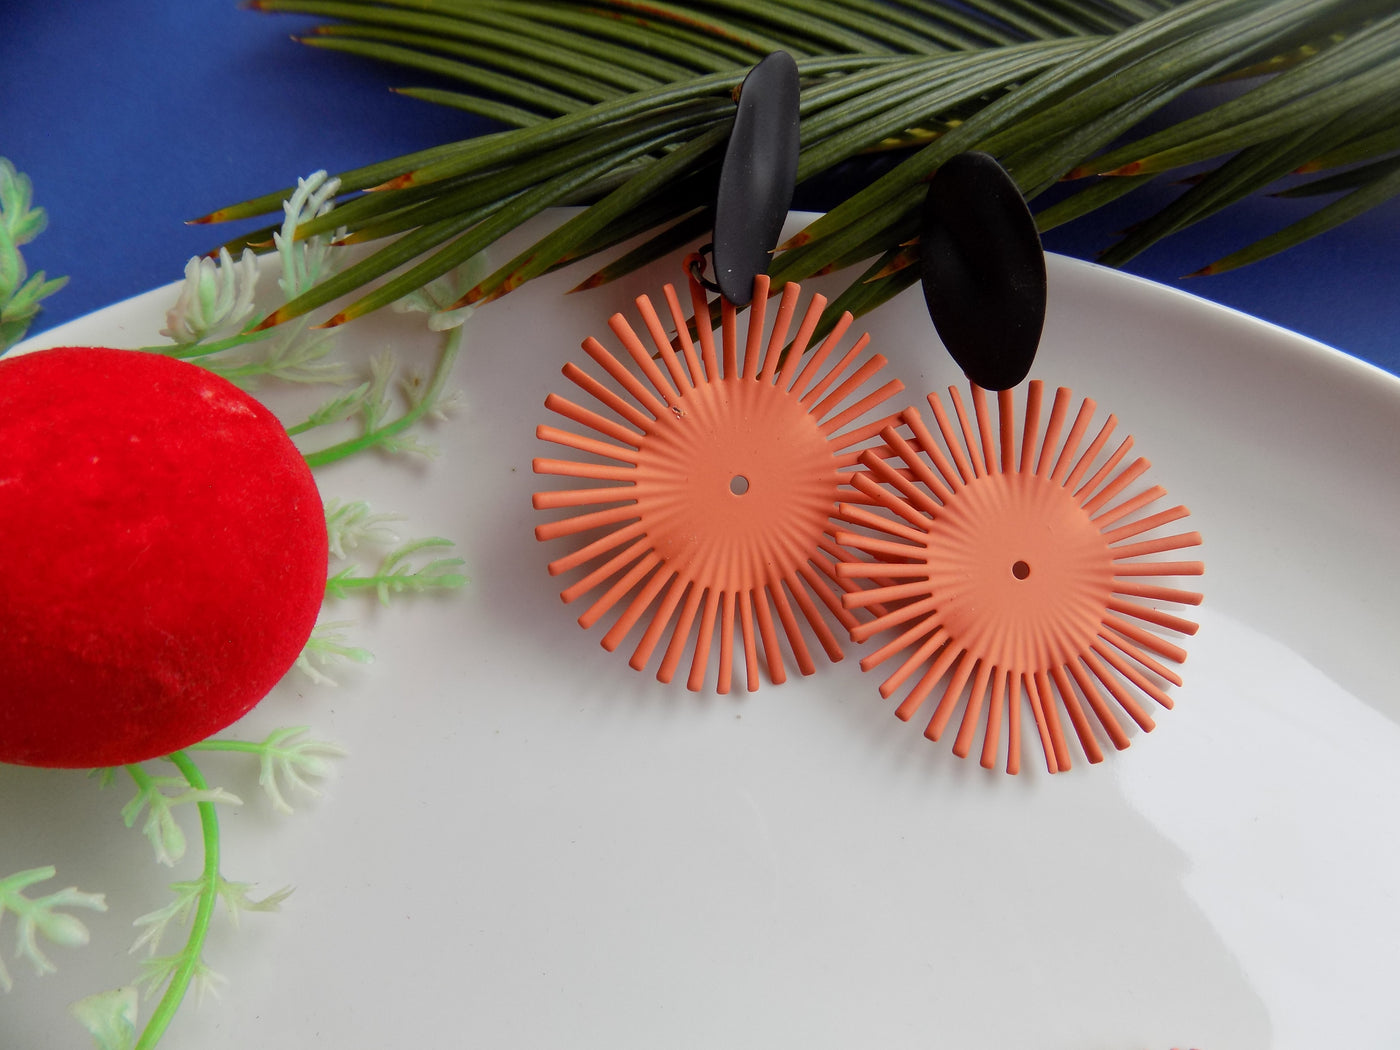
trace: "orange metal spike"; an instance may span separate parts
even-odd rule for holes
[[[657,678],[669,682],[690,649],[687,687],[700,690],[709,678],[717,641],[720,667],[713,672],[714,688],[727,692],[741,658],[750,690],[758,687],[761,667],[773,683],[784,681],[790,661],[803,675],[815,672],[817,647],[832,661],[842,657],[838,635],[885,611],[878,596],[856,611],[837,595],[861,592],[863,585],[836,572],[834,539],[842,501],[863,501],[852,480],[865,472],[858,455],[894,417],[878,418],[886,401],[904,388],[897,382],[878,383],[885,359],[866,353],[868,336],[837,352],[851,319],[845,314],[800,370],[797,363],[827,303],[820,295],[801,307],[801,287],[787,284],[770,312],[767,276],[757,278],[752,306],[742,316],[726,301],[721,306],[717,340],[704,288],[690,276],[691,319],[684,318],[674,287],[665,288],[663,311],[644,296],[637,301],[640,325],[617,313],[607,323],[620,351],[589,337],[582,346],[602,374],[567,365],[563,375],[598,404],[593,409],[552,394],[545,407],[575,427],[540,426],[538,436],[588,458],[581,461],[536,459],[536,472],[586,479],[595,485],[536,494],[536,508],[568,510],[569,515],[537,526],[539,539],[569,538],[597,527],[627,531],[630,544],[592,541],[550,564],[583,572],[563,593],[567,600],[597,594],[580,622],[589,627],[614,613],[603,646],[616,649],[635,627],[643,631],[630,665],[643,668],[676,618]],[[900,568],[876,565],[867,583],[888,590]],[[600,455],[620,466],[599,470],[591,460]]]

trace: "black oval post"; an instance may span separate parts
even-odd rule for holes
[[[796,62],[784,51],[774,51],[755,66],[741,84],[735,120],[720,173],[715,212],[713,255],[716,282],[723,296],[738,307],[751,300],[754,276],[767,270],[793,196],[798,159],[800,86]]]
[[[969,380],[990,391],[1015,387],[1028,375],[1038,348],[1046,310],[1047,286],[1044,253],[1033,217],[1017,185],[995,159],[986,153],[970,152],[953,157],[939,168],[929,183],[920,230],[920,262],[923,291],[930,316],[943,343]]]

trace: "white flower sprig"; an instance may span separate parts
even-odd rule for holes
[[[326,586],[327,598],[346,598],[355,593],[372,592],[386,605],[393,594],[457,588],[465,584],[466,577],[457,570],[465,563],[459,558],[431,558],[425,563],[416,563],[415,556],[424,551],[438,552],[454,546],[450,541],[437,536],[402,543],[389,524],[402,519],[397,515],[375,513],[365,501],[344,503],[332,498],[325,505],[330,556],[335,560],[344,560],[363,546],[391,547],[372,570],[350,563],[329,574]],[[369,663],[373,657],[367,650],[347,643],[342,629],[351,626],[349,621],[318,622],[295,664],[303,673],[319,684],[336,685],[335,680],[319,668],[345,662]]]
[[[392,594],[421,593],[431,590],[458,588],[466,582],[466,577],[457,571],[465,562],[460,558],[432,558],[424,564],[415,565],[413,558],[421,551],[435,551],[453,547],[451,541],[438,537],[430,537],[406,543],[386,554],[375,571],[363,575],[357,566],[349,565],[329,577],[325,588],[329,598],[345,598],[356,591],[373,591],[381,603],[388,606]]]
[[[294,666],[314,682],[321,685],[335,686],[337,681],[320,668],[333,665],[350,663],[367,664],[372,662],[373,656],[368,650],[348,643],[344,634],[344,628],[351,626],[351,621],[335,621],[316,624]]]
[[[282,275],[277,284],[288,302],[302,293],[327,275],[334,237],[318,235],[298,241],[295,236],[298,226],[331,212],[340,187],[340,179],[328,177],[326,170],[321,170],[299,180],[297,188],[289,199],[283,202],[284,219],[281,229],[272,236],[282,263]]]
[[[121,814],[126,827],[132,828],[144,809],[147,815],[141,830],[150,842],[158,862],[168,867],[172,866],[184,856],[186,849],[186,838],[172,812],[176,806],[207,802],[241,806],[242,800],[221,788],[197,788],[181,777],[153,776],[138,765],[129,765],[125,767],[138,792],[122,809]]]
[[[38,939],[40,935],[53,944],[63,947],[87,945],[90,934],[84,922],[60,909],[83,908],[100,912],[107,909],[104,895],[84,892],[72,887],[44,896],[30,899],[24,892],[28,887],[55,877],[56,868],[48,866],[18,872],[0,880],[0,921],[8,912],[17,919],[17,958],[28,959],[38,975],[55,972],[55,967],[39,946]],[[13,988],[13,980],[0,958],[0,988],[7,992]]]
[[[258,262],[252,250],[245,248],[236,262],[226,247],[214,258],[194,257],[186,264],[185,279],[175,305],[168,311],[163,334],[175,344],[145,349],[198,362],[235,383],[249,384],[268,377],[294,383],[345,383],[350,371],[330,357],[337,341],[334,332],[312,328],[309,318],[263,330],[255,325],[258,284]],[[343,253],[333,248],[334,236],[317,235],[297,240],[297,227],[332,211],[340,182],[320,170],[300,180],[292,196],[284,203],[284,222],[273,238],[281,268],[277,284],[285,302],[335,272]]]
[[[337,744],[308,737],[308,726],[277,728],[260,742],[222,739],[212,739],[193,745],[190,750],[239,752],[256,756],[259,761],[259,783],[278,812],[290,815],[294,811],[286,799],[283,788],[296,789],[318,798],[320,793],[311,781],[326,778],[331,770],[331,760],[345,756],[347,752]]]
[[[454,308],[468,290],[477,284],[487,272],[482,254],[478,254],[461,265],[391,304],[391,309],[397,313],[418,312],[426,313],[428,328],[433,331],[447,331],[461,326],[475,312],[476,306],[472,304]]]
[[[71,1005],[70,1012],[93,1038],[97,1050],[132,1050],[136,1043],[139,1006],[139,995],[135,986],[126,986],[89,996]]]
[[[199,878],[173,883],[174,901],[136,921],[143,929],[132,950],[146,949],[150,957],[144,961],[136,985],[144,985],[149,996],[161,995],[138,1038],[135,1034],[136,1005],[124,988],[86,999],[74,1007],[75,1018],[92,1032],[102,1050],[127,1050],[156,1047],[191,987],[198,998],[222,980],[206,963],[203,954],[212,917],[220,900],[232,916],[243,910],[275,911],[289,891],[279,891],[258,902],[247,895],[247,884],[228,882],[220,872],[220,824],[216,804],[238,800],[220,788],[211,788],[198,766],[184,750],[164,756],[175,768],[179,777],[154,777],[137,764],[124,767],[138,788],[137,796],[122,812],[129,827],[144,808],[150,810],[145,829],[162,863],[170,863],[184,852],[186,842],[170,810],[176,805],[190,802],[198,810],[204,861]],[[154,956],[162,934],[176,921],[189,928],[183,948],[170,955]]]
[[[313,468],[374,448],[391,453],[411,452],[432,457],[437,451],[408,432],[426,419],[444,420],[460,403],[460,393],[445,389],[462,342],[461,328],[448,334],[446,345],[431,373],[427,375],[412,370],[397,385],[407,407],[395,418],[389,391],[398,369],[393,355],[386,352],[374,356],[370,362],[370,378],[362,393],[356,390],[353,400],[338,401],[323,407],[313,418],[288,430],[296,435],[312,427],[315,418],[329,423],[332,407],[360,417],[361,435],[304,455]]]
[[[360,412],[371,391],[371,383],[365,382],[346,393],[337,395],[327,400],[302,422],[288,427],[288,434],[294,436],[321,427],[345,421]]]
[[[208,339],[230,336],[240,331],[253,312],[258,279],[257,260],[251,249],[245,248],[236,263],[226,248],[221,248],[217,259],[195,256],[186,263],[184,282],[175,305],[166,314],[166,326],[160,332],[181,347],[191,347]]]
[[[171,811],[177,804],[194,803],[199,812],[204,851],[203,869],[198,878],[171,883],[172,899],[164,906],[134,920],[140,932],[130,951],[146,953],[136,983],[150,997],[161,995],[143,1031],[137,1035],[139,1003],[136,987],[120,988],[85,998],[72,1007],[73,1016],[92,1034],[99,1050],[125,1050],[156,1045],[190,989],[197,1001],[224,981],[206,962],[203,952],[212,916],[219,904],[235,926],[243,912],[276,912],[292,891],[287,887],[255,899],[249,883],[230,881],[220,871],[219,823],[215,804],[239,801],[224,790],[210,787],[199,768],[185,751],[166,756],[180,776],[154,777],[139,765],[124,766],[139,790],[122,814],[129,827],[144,809],[150,811],[144,828],[161,863],[171,863],[185,853],[185,840]],[[190,750],[241,751],[259,756],[260,782],[278,810],[290,811],[278,780],[316,794],[310,781],[328,775],[330,759],[344,753],[337,745],[308,738],[303,726],[274,731],[264,741],[210,740],[193,746]],[[176,926],[188,929],[184,945],[175,953],[156,955],[166,934]],[[101,904],[101,899],[71,891],[44,900],[73,905],[86,896]],[[71,925],[58,931],[72,942],[78,934]],[[26,872],[5,882],[22,879]]]
[[[257,258],[251,249],[245,248],[236,263],[226,247],[220,249],[217,258],[194,256],[186,264],[184,281],[177,302],[166,314],[166,326],[160,333],[176,343],[176,350],[187,350],[211,340],[219,340],[242,332],[254,311],[258,279]],[[340,180],[327,177],[327,172],[319,171],[298,181],[297,191],[283,205],[285,218],[281,229],[272,236],[283,268],[278,284],[285,298],[292,298],[319,280],[328,269],[330,238],[318,235],[298,242],[294,236],[297,226],[332,210]]]
[[[359,501],[344,503],[333,497],[325,503],[325,510],[330,554],[337,558],[343,558],[363,544],[384,545],[396,542],[399,537],[389,526],[390,522],[402,520],[400,515],[374,513],[367,502]]]
[[[196,1006],[202,1003],[206,995],[213,993],[217,998],[218,989],[228,983],[227,979],[209,966],[202,954],[193,957],[186,951],[160,956],[153,956],[142,961],[137,982],[147,997],[153,997],[163,989],[169,986],[180,971],[185,970],[190,974],[189,985],[194,990]],[[194,901],[197,905],[202,896],[202,886],[195,892]]]
[[[132,955],[144,950],[152,961],[159,961],[159,966],[147,969],[143,982],[149,980],[152,969],[163,969],[174,957],[157,957],[156,953],[166,933],[173,926],[188,926],[205,889],[205,880],[190,880],[171,883],[173,898],[167,905],[137,918],[132,924],[142,931],[129,950]],[[215,882],[215,894],[224,907],[231,923],[237,927],[241,912],[276,912],[293,891],[291,887],[284,887],[260,899],[250,897],[251,884],[227,880],[220,875]]]
[[[19,249],[39,235],[47,226],[47,216],[43,209],[32,207],[32,184],[27,176],[17,171],[8,159],[0,156],[0,355],[21,340],[40,307],[40,302],[64,286],[68,278],[47,279],[43,270],[29,276],[26,263]]]

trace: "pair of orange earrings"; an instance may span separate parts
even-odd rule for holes
[[[706,290],[690,275],[690,322],[673,285],[663,289],[669,326],[646,295],[636,300],[644,336],[620,313],[608,321],[622,355],[590,337],[582,345],[605,378],[568,363],[563,373],[597,408],[551,394],[545,406],[580,429],[540,426],[538,437],[572,451],[572,458],[537,458],[535,473],[587,480],[587,486],[537,492],[536,509],[568,511],[534,530],[541,541],[571,539],[572,549],[548,565],[551,575],[582,573],[561,593],[565,603],[591,598],[578,623],[588,629],[613,615],[601,642],[611,652],[639,631],[630,666],[643,671],[661,650],[657,679],[671,682],[689,657],[688,687],[703,689],[715,661],[714,687],[728,693],[741,657],[748,689],[787,678],[782,638],[801,674],[815,672],[814,642],[832,662],[843,658],[837,626],[858,643],[883,639],[860,667],[894,666],[879,688],[905,721],[930,704],[926,736],[938,741],[961,711],[952,751],[964,758],[980,743],[981,765],[1019,772],[1023,715],[1029,709],[1050,773],[1070,769],[1072,738],[1091,763],[1103,759],[1102,737],[1119,750],[1130,743],[1124,716],[1145,731],[1154,728],[1148,701],[1170,708],[1184,651],[1166,635],[1193,635],[1197,626],[1166,608],[1200,603],[1201,594],[1165,585],[1160,578],[1201,574],[1202,563],[1158,556],[1201,544],[1199,533],[1164,531],[1189,513],[1184,506],[1143,514],[1167,493],[1160,486],[1133,489],[1148,468],[1128,436],[1115,444],[1112,415],[1090,437],[1096,405],[1060,387],[1047,404],[1042,382],[1031,380],[1019,410],[1011,391],[928,394],[929,419],[914,406],[872,421],[904,387],[897,379],[879,383],[884,357],[867,353],[868,334],[842,348],[853,318],[848,313],[808,352],[827,301],[818,294],[799,310],[800,285],[784,285],[770,330],[768,278],[757,277],[742,341],[736,307],[723,298],[717,341]]]

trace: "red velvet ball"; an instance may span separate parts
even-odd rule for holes
[[[261,403],[204,369],[154,354],[96,348],[60,348],[0,361],[0,762],[53,767],[99,767],[139,761],[180,749],[222,729],[253,707],[294,663],[313,627],[322,602],[327,570],[327,536],[321,499],[309,469],[276,418]]]

